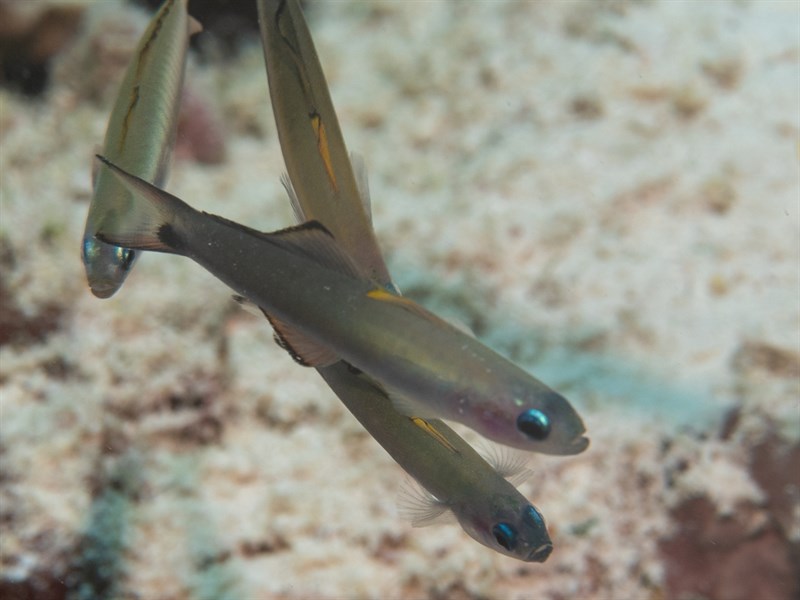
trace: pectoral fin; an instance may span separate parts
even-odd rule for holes
[[[398,500],[398,508],[401,516],[410,521],[413,527],[423,527],[436,524],[451,523],[455,521],[455,516],[447,505],[422,488],[416,481],[408,479],[400,490]]]
[[[308,219],[302,206],[289,176],[285,171],[280,177],[280,180],[289,197],[291,207],[296,220],[299,224],[308,220]]]
[[[528,455],[514,449],[504,446],[497,446],[489,442],[481,444],[478,451],[480,455],[505,479],[516,486],[520,485],[532,475],[532,471],[528,467],[529,463],[529,459]]]
[[[369,225],[372,226],[372,220],[371,201],[366,164],[362,155],[354,152],[350,154],[350,159],[354,175],[357,188],[361,199],[362,207],[367,218]]]

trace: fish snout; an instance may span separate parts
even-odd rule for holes
[[[548,542],[532,550],[527,559],[528,562],[545,562],[552,552],[553,548],[552,543]]]
[[[581,453],[588,448],[590,442],[588,437],[582,435],[582,436],[575,438],[570,445],[570,450],[568,454],[572,455]]]
[[[114,295],[118,288],[117,284],[110,282],[102,281],[100,282],[92,282],[90,285],[90,290],[94,296],[100,299],[107,299]]]

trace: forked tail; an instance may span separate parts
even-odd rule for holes
[[[103,156],[95,155],[103,163],[131,194],[129,205],[125,211],[120,212],[114,211],[103,219],[98,225],[95,237],[103,242],[127,248],[170,253],[182,253],[182,240],[176,228],[176,221],[179,215],[197,212],[180,199],[129,173],[114,164]]]

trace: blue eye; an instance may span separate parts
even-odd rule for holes
[[[517,533],[514,527],[513,527],[507,523],[500,522],[493,526],[492,532],[498,544],[508,551],[513,551],[517,543]]]
[[[533,506],[529,505],[524,509],[523,514],[523,518],[531,522],[533,526],[539,528],[544,527],[544,521],[543,517],[539,511]]]
[[[517,422],[517,426],[519,430],[532,439],[541,441],[547,438],[551,430],[550,422],[547,416],[539,410],[535,409],[530,409],[518,415]]]

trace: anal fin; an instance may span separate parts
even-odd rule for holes
[[[316,341],[277,318],[270,315],[262,309],[264,315],[273,327],[275,334],[275,339],[279,346],[286,350],[298,364],[317,368],[329,366],[339,361],[340,357],[331,349],[326,346],[321,345]]]

